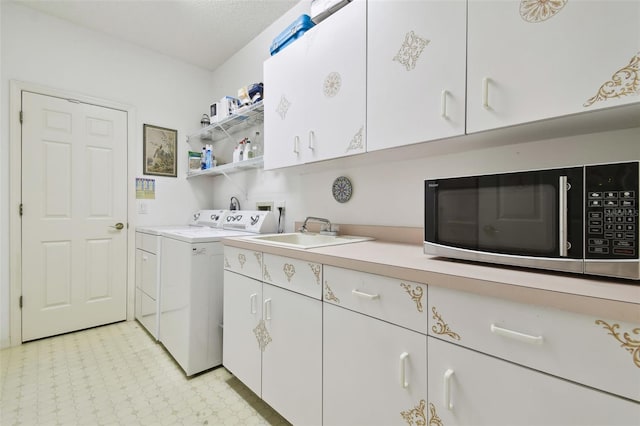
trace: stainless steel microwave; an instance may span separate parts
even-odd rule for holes
[[[431,179],[425,180],[424,252],[428,254],[466,260],[639,280],[640,276],[638,217],[640,161],[626,162],[476,176]]]

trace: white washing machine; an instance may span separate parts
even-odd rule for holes
[[[136,227],[135,280],[136,285],[135,298],[135,317],[155,339],[159,340],[160,276],[160,268],[162,255],[161,238],[161,232],[196,229],[206,226],[211,222],[212,218],[226,216],[226,210],[201,210],[194,213],[190,219],[189,224],[181,225],[157,226],[144,226]]]
[[[160,341],[185,372],[189,376],[222,364],[223,279],[223,250],[222,238],[260,233],[274,233],[278,229],[273,213],[266,211],[231,211],[226,215],[209,223],[210,228],[161,232],[162,242],[160,321]],[[223,223],[233,229],[219,228]]]

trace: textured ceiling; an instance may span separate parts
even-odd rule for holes
[[[201,67],[210,70],[214,70],[297,3],[300,0],[11,0],[17,3],[80,25],[93,29]]]

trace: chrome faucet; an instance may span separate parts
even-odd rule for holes
[[[307,217],[299,230],[299,232],[305,233],[303,232],[308,232],[307,227],[307,223],[310,221],[314,221],[323,223],[327,224],[328,228],[327,231],[332,231],[332,227],[331,223],[328,219],[316,217]]]

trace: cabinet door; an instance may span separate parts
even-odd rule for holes
[[[261,346],[264,347],[266,333],[262,316],[262,283],[253,279],[225,270],[224,275],[224,289],[223,322],[224,326],[223,341],[223,365],[259,396],[261,395]]]
[[[320,425],[322,421],[322,302],[267,284],[263,284],[263,308],[268,338],[263,354],[262,387],[262,398],[290,422],[297,425]]]
[[[465,134],[466,1],[390,1],[370,1],[368,5],[367,128],[367,150],[369,151]]]
[[[424,419],[427,396],[427,337],[413,331],[332,305],[325,303],[323,327],[323,417],[325,425],[386,425],[426,424],[418,420]]]
[[[635,425],[640,417],[640,405],[636,403],[495,358],[429,337],[428,341],[429,389],[428,424],[459,425],[542,425]]]
[[[306,137],[306,123],[308,99],[308,94],[304,86],[305,76],[304,67],[307,53],[305,44],[302,39],[298,39],[264,63],[264,81],[268,91],[264,101],[265,112],[264,133],[264,169],[271,169],[293,165],[303,162],[301,151],[303,147],[303,142],[301,138]]]
[[[158,302],[157,298],[158,286],[157,255],[140,249],[136,249],[136,293],[135,316],[140,322],[152,335],[156,340],[158,337]]]
[[[140,256],[140,262],[141,273],[139,287],[147,294],[155,300],[157,297],[157,255],[152,253],[137,249],[136,252],[136,256]]]
[[[582,112],[638,101],[638,79],[640,27],[640,2],[611,0],[563,0],[551,2],[524,0],[495,1],[481,0],[469,0],[468,17],[468,58],[467,133]]]
[[[303,39],[308,51],[303,91],[309,102],[307,113],[308,126],[307,131],[303,136],[302,150],[306,162],[315,161],[365,152],[366,82],[366,0],[354,0],[308,32]]]

